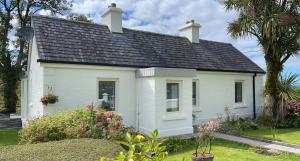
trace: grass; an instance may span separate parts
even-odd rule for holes
[[[91,139],[75,139],[71,140],[67,140],[48,142],[46,143],[34,144],[18,145],[4,146],[0,148],[0,160],[3,161],[67,161],[71,160],[90,161],[94,161],[98,160],[103,156],[111,158],[117,156],[122,149],[119,145],[107,140]]]
[[[251,130],[243,132],[243,135],[247,136],[260,138],[270,140],[275,140],[284,142],[294,144],[299,144],[300,146],[300,128],[281,129],[277,129],[277,132],[274,134],[276,134],[274,139],[270,128],[261,128],[257,130]]]
[[[214,161],[284,161],[300,161],[300,156],[288,153],[283,153],[277,156],[267,156],[259,154],[258,155],[255,151],[259,149],[257,148],[251,147],[247,145],[232,142],[223,140],[217,139],[214,144],[212,149],[212,153],[213,153],[215,157]],[[168,156],[166,160],[171,161],[180,161],[184,158],[191,160],[191,155],[194,151],[194,147],[187,147],[185,151],[177,153],[171,154]]]
[[[0,129],[0,146],[10,145],[14,145],[18,143],[17,140],[17,136],[19,129]]]

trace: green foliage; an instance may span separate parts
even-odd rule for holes
[[[259,128],[259,126],[255,121],[250,118],[239,118],[237,119],[227,120],[221,124],[220,132],[231,133],[241,135],[244,131],[249,130],[255,130]]]
[[[239,12],[239,18],[229,24],[228,30],[232,37],[236,38],[241,37],[252,36],[256,38],[260,46],[262,47],[266,64],[267,72],[266,70],[265,92],[268,103],[265,107],[272,112],[274,119],[279,119],[278,115],[280,114],[280,107],[278,101],[280,96],[278,85],[280,73],[283,69],[284,64],[291,56],[299,54],[300,46],[299,40],[300,30],[300,23],[299,0],[282,1],[258,0],[225,0],[224,4],[227,10],[234,10]]]
[[[99,156],[104,157],[115,157],[119,154],[122,149],[121,147],[112,141],[107,140],[95,139],[74,139],[70,140],[55,141],[39,144],[30,144],[9,146],[5,146],[0,148],[0,160],[3,161],[72,161],[70,160],[77,161],[95,161],[99,159]]]
[[[178,137],[172,137],[167,139],[166,139],[163,144],[166,148],[166,151],[169,153],[171,153],[183,151],[187,148],[191,147],[195,147],[196,145],[196,139],[194,138],[189,139],[185,139]]]
[[[3,101],[4,107],[3,111],[7,113],[15,113],[18,99],[18,96],[16,91],[18,87],[18,83],[25,72],[26,69],[29,50],[29,43],[24,40],[25,39],[19,38],[16,40],[11,40],[15,37],[8,36],[10,32],[17,28],[25,27],[30,25],[31,15],[36,13],[41,10],[47,10],[54,14],[63,14],[68,11],[71,6],[70,1],[66,0],[52,0],[48,1],[34,0],[29,0],[25,1],[21,0],[1,0],[0,3],[0,56],[0,78],[3,84]],[[13,42],[15,47],[13,50],[9,49],[9,42]],[[11,25],[11,20],[18,20],[16,25]]]
[[[290,107],[287,111],[287,113],[284,119],[280,120],[277,124],[277,128],[300,128],[300,114],[299,112],[295,112],[295,109],[291,108]]]
[[[80,14],[71,14],[66,18],[74,21],[84,22],[89,23],[93,23],[93,21],[87,16]]]
[[[128,131],[123,127],[120,116],[112,112],[108,112],[94,111],[91,109],[78,109],[73,111],[68,111],[52,115],[46,116],[29,121],[27,127],[22,129],[19,134],[19,140],[21,144],[28,143],[34,143],[51,141],[56,140],[91,137],[92,138],[104,138],[116,140],[120,140],[124,139],[124,134]],[[93,125],[89,123],[94,122]]]
[[[255,121],[256,121],[257,124],[263,127],[272,127],[274,125],[274,121],[272,117],[273,116],[265,115],[260,115],[262,116],[258,116]]]
[[[128,132],[126,136],[127,141],[121,143],[129,149],[127,153],[121,152],[117,158],[111,160],[124,161],[129,161],[133,160],[144,161],[163,161],[167,154],[166,149],[167,148],[163,145],[163,141],[161,141],[157,140],[158,132],[158,130],[152,131],[151,138],[144,137],[143,135],[137,135],[133,138]],[[99,160],[101,161],[108,161],[112,159],[109,159],[104,157]]]

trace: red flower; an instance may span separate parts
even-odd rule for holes
[[[100,111],[97,111],[97,115],[100,116],[104,113]]]
[[[88,104],[84,106],[86,109],[90,110],[92,107],[92,105],[90,104]]]
[[[112,120],[109,116],[106,120],[109,122]]]

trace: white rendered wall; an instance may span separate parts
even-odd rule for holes
[[[43,87],[44,83],[43,74],[44,71],[43,68],[39,62],[37,62],[38,56],[36,41],[35,36],[32,42],[31,53],[29,56],[28,78],[28,98],[27,115],[29,116],[24,116],[24,118],[29,119],[33,119],[39,117],[43,115],[43,109],[40,100],[43,95]],[[23,107],[26,108],[26,107],[27,106]],[[22,120],[25,121],[27,120]]]
[[[218,118],[218,116],[226,117],[225,107],[228,107],[230,111],[233,115],[244,117],[252,117],[253,115],[253,74],[252,73],[248,74],[244,73],[233,73],[211,72],[200,72],[194,79],[199,80],[199,106],[194,111],[195,119],[194,124],[197,124],[201,122],[205,122],[209,120]],[[262,104],[263,94],[263,76],[259,74],[256,78],[256,103],[257,111],[261,111],[260,110]],[[235,81],[243,81],[243,98],[244,102],[241,104],[235,104]]]
[[[99,103],[98,98],[98,81],[102,79],[112,79],[117,81],[116,86],[116,111],[120,113],[126,126],[135,126],[136,112],[136,86],[135,69],[131,68],[104,67],[96,66],[80,65],[48,64],[42,64],[45,68],[45,79],[44,90],[46,94],[48,87],[53,87],[53,94],[58,96],[59,101],[55,104],[46,106],[44,108],[44,115],[60,112],[66,110],[82,107],[86,104],[94,103],[96,105]]]

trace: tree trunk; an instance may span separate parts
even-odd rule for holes
[[[266,57],[266,61],[267,69],[266,73],[265,92],[266,98],[265,103],[266,101],[265,108],[268,108],[272,113],[273,119],[275,120],[279,119],[278,118],[280,107],[280,103],[279,105],[280,100],[279,100],[278,81],[278,77],[282,69],[282,65],[279,63],[273,60],[267,59]]]
[[[16,108],[18,97],[16,93],[17,86],[18,80],[16,76],[18,74],[12,70],[9,70],[2,73],[2,78],[4,90],[3,89],[4,99],[4,104],[5,112],[8,113],[16,113]]]

